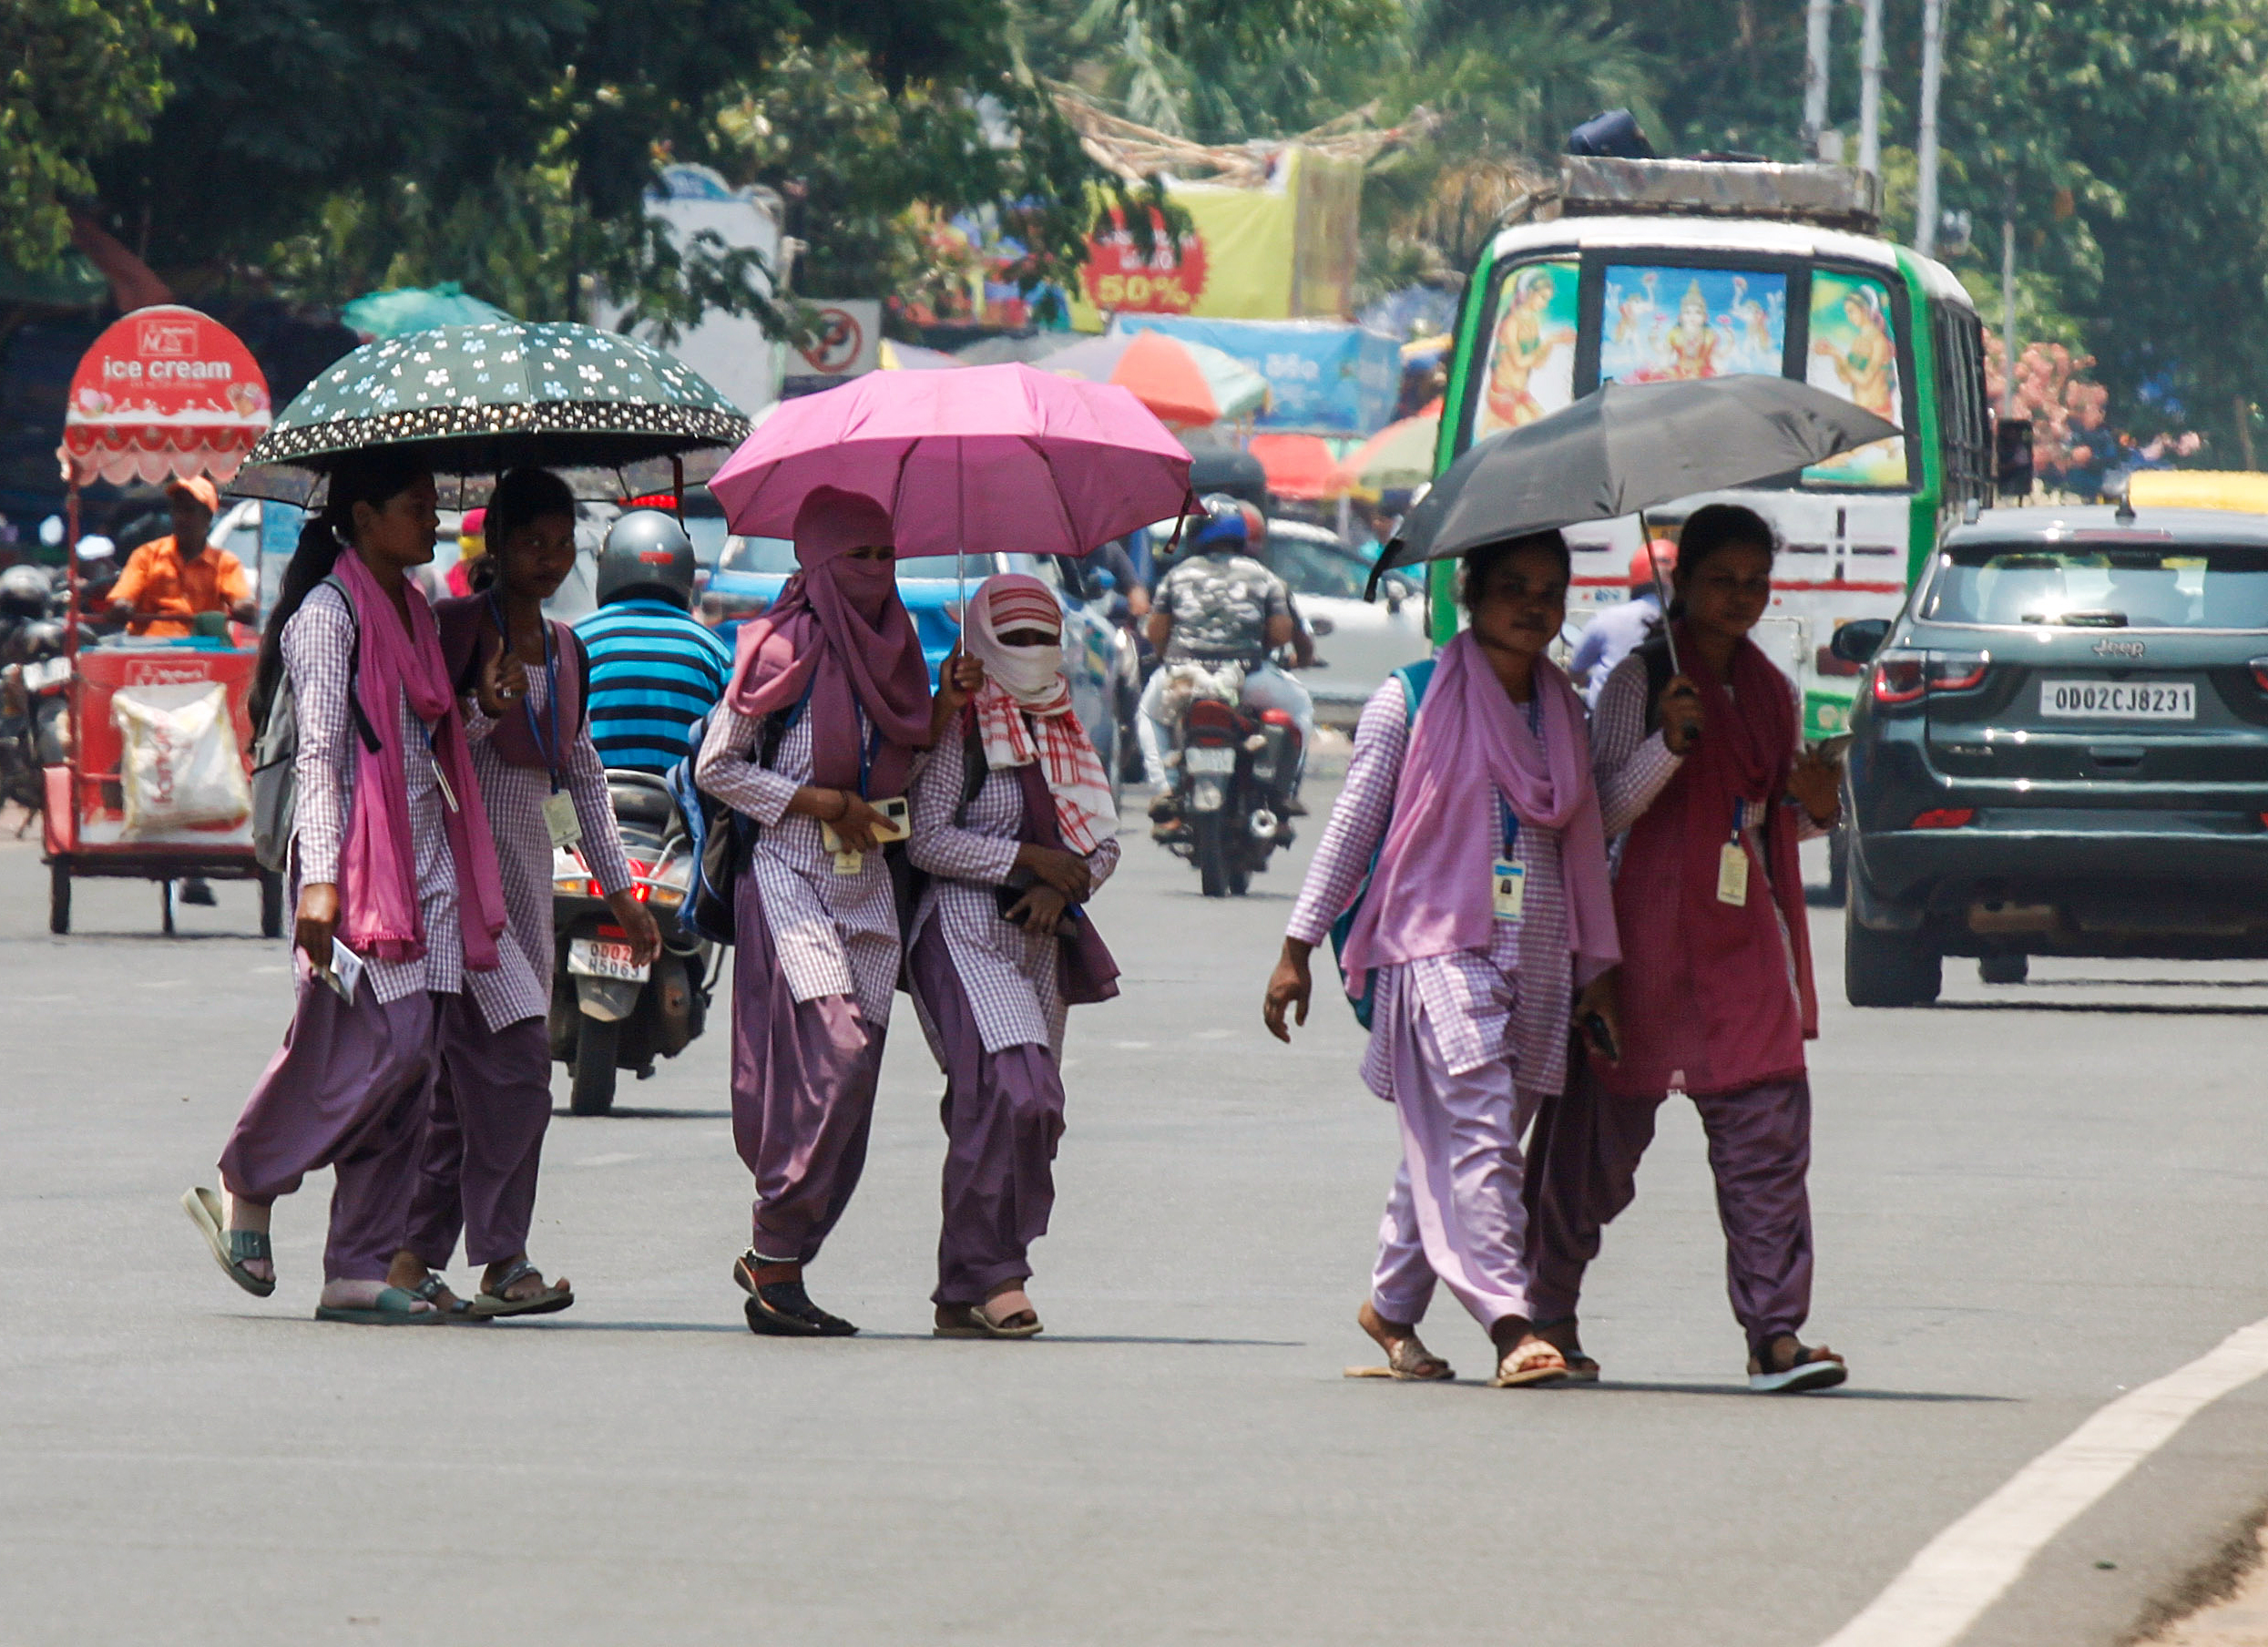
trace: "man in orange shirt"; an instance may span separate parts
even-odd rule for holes
[[[252,588],[239,558],[227,551],[208,545],[207,533],[220,504],[213,482],[201,476],[168,484],[167,494],[174,529],[171,536],[152,540],[137,548],[110,592],[112,616],[129,619],[130,633],[156,637],[187,637],[195,632],[190,619],[202,612],[225,612],[240,623],[252,623],[258,614]]]

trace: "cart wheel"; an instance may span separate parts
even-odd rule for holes
[[[71,875],[67,862],[58,859],[50,863],[50,932],[58,935],[66,935],[70,929],[71,900]]]
[[[161,906],[161,928],[164,936],[171,936],[176,935],[173,885],[170,880],[159,881]]]
[[[261,900],[261,930],[262,937],[272,939],[283,935],[284,881],[279,872],[262,870],[260,876]]]

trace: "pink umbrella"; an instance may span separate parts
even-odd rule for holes
[[[1136,527],[1179,514],[1189,496],[1190,453],[1124,388],[1060,378],[1018,363],[933,373],[875,373],[839,387],[782,404],[709,481],[735,533],[788,537],[803,498],[817,486],[833,486],[865,494],[891,511],[901,557],[1004,551],[1079,556]]]

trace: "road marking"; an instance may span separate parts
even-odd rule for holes
[[[571,1164],[579,1168],[594,1168],[625,1163],[642,1159],[640,1153],[629,1152],[602,1153],[579,1160]]]
[[[1944,1647],[1958,1639],[2009,1587],[2043,1546],[2102,1497],[2206,1406],[2268,1372],[2268,1319],[2234,1332],[2212,1350],[2176,1371],[2110,1402],[1930,1542],[1872,1603],[1822,1647]]]

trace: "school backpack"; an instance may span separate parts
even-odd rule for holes
[[[281,875],[288,870],[296,817],[296,758],[299,743],[295,692],[288,670],[281,671],[256,744],[251,779],[253,846],[257,862],[264,868]],[[348,705],[357,734],[369,752],[377,753],[382,742],[356,694],[360,640],[359,623],[344,584],[333,574],[316,586],[336,588],[346,608],[352,632],[347,677]]]
[[[1354,899],[1331,926],[1330,938],[1350,1006],[1358,1023],[1366,1030],[1372,1027],[1375,989],[1375,971],[1364,973],[1359,996],[1345,971],[1343,954],[1354,925],[1370,888],[1386,834],[1384,829]],[[1393,670],[1393,676],[1403,683],[1405,704],[1405,727],[1413,722],[1436,667],[1436,660],[1429,659]]]
[[[685,822],[691,850],[692,867],[688,891],[677,915],[680,925],[710,943],[730,946],[735,940],[734,900],[739,876],[746,870],[760,825],[696,783],[695,771],[714,709],[688,726],[687,752],[666,773],[663,781]],[[811,695],[809,687],[792,708],[766,717],[758,752],[758,765],[771,767],[784,736],[804,711]]]

